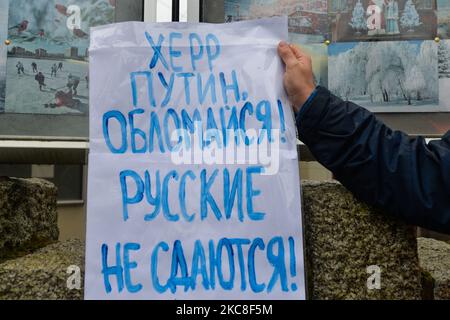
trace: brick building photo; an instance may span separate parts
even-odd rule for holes
[[[349,41],[394,40],[418,40],[433,39],[437,34],[437,27],[436,4],[436,0],[329,0],[328,5],[329,20],[332,36],[332,41],[341,42]]]
[[[289,22],[288,24],[289,28],[289,32],[294,33],[302,34],[306,34],[321,35],[327,38],[327,36],[329,33],[328,16],[327,14],[309,11],[296,11],[289,15]]]

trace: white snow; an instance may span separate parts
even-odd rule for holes
[[[397,101],[392,101],[388,103],[376,103],[370,102],[370,100],[364,97],[357,98],[352,98],[351,101],[366,108],[367,109],[373,112],[425,112],[442,111],[442,109],[438,104],[436,100],[432,100],[412,101],[412,105],[408,105],[406,101],[399,100]]]

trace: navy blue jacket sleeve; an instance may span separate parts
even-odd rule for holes
[[[316,159],[333,173],[338,180],[359,199],[405,221],[406,223],[445,233],[450,234],[450,131],[440,140],[433,141],[427,144],[422,137],[413,138],[400,131],[393,131],[367,110],[351,102],[343,101],[322,87],[317,87],[313,97],[296,116],[296,121],[300,138],[309,148]]]

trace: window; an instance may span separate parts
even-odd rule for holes
[[[41,178],[49,181],[55,184],[58,189],[58,193],[57,197],[58,201],[83,201],[83,165],[36,165],[16,164],[12,165],[4,164],[0,164],[0,177],[3,176],[19,178]]]
[[[188,0],[180,0],[179,3],[180,8],[179,9],[179,21],[182,22],[187,22],[188,20]]]
[[[156,22],[168,22],[172,21],[172,0],[157,0],[156,11]]]

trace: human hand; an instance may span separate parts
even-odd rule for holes
[[[299,48],[298,46],[281,41],[278,46],[278,53],[284,62],[286,67],[286,71],[284,75],[284,86],[295,112],[298,112],[314,90],[316,86],[312,69],[311,57]]]

